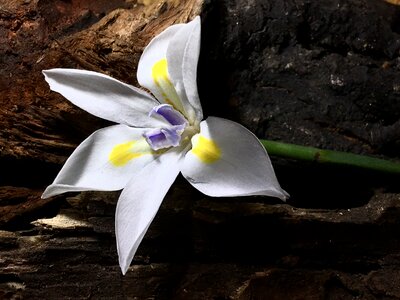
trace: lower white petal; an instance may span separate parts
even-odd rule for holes
[[[164,197],[180,171],[179,161],[182,155],[179,148],[174,148],[160,156],[150,164],[134,175],[122,192],[117,205],[115,221],[117,245],[120,266],[123,274],[127,271],[137,249],[147,230],[155,216],[159,208]]]
[[[262,145],[256,137],[248,130],[239,124],[228,120],[214,117],[211,117],[200,123],[201,128],[200,133],[192,138],[193,149],[187,153],[183,162],[182,173],[189,182],[197,189],[205,194],[212,196],[236,196],[263,195],[277,197],[284,200],[289,196],[280,186],[277,180],[271,163],[267,153]]]
[[[98,130],[80,144],[68,159],[52,184],[45,191],[41,197],[46,198],[66,192],[91,190],[106,191],[119,190],[123,188],[136,172],[155,159],[156,155],[149,146],[143,137],[143,132],[150,129],[144,129],[132,128],[125,125],[115,125]]]

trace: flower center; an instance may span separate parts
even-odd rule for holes
[[[192,126],[188,126],[188,122],[184,116],[170,105],[168,104],[162,104],[155,107],[150,111],[149,115],[158,118],[162,118],[168,122],[170,126],[160,128],[156,128],[148,131],[143,134],[143,135],[150,146],[153,150],[157,150],[167,148],[179,146],[183,138],[184,141],[190,140],[191,136],[196,133],[196,132]]]

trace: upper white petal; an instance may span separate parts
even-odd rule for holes
[[[46,80],[49,84],[51,89],[61,94],[70,101],[84,110],[98,117],[118,123],[125,124],[136,127],[157,127],[167,124],[162,120],[158,120],[148,115],[152,108],[160,104],[150,95],[139,89],[119,81],[103,74],[89,71],[70,69],[52,69],[43,71]]]
[[[159,208],[164,197],[180,171],[179,165],[179,161],[181,157],[180,148],[173,148],[162,155],[156,160],[149,164],[134,175],[122,192],[117,205],[115,221],[117,245],[120,267],[124,275],[127,271],[137,249],[147,230],[155,216]]]
[[[155,64],[166,57],[167,48],[174,35],[185,25],[183,24],[176,24],[171,26],[170,26],[158,35],[152,39],[150,43],[146,47],[143,52],[138,64],[137,79],[140,85],[150,90],[153,95],[161,102],[165,102],[165,97],[159,87],[156,83],[152,75],[152,71]]]
[[[200,18],[198,15],[196,18],[178,30],[169,43],[166,55],[168,63],[168,70],[177,91],[181,97],[183,102],[188,102],[194,109],[195,116],[190,116],[189,119],[194,118],[199,122],[203,119],[202,110],[197,88],[197,68],[200,51],[201,29],[201,23]]]
[[[274,171],[267,153],[262,145],[256,137],[248,130],[239,124],[229,120],[213,117],[211,117],[201,123],[200,135],[204,137],[206,141],[210,141],[207,150],[207,143],[204,143],[202,149],[194,147],[186,155],[183,164],[182,173],[189,182],[197,189],[205,194],[212,196],[235,196],[264,195],[276,197],[284,200],[289,196],[280,186],[276,178]],[[195,136],[192,141],[198,137]]]
[[[138,81],[142,86],[150,90],[160,102],[172,104],[175,108],[183,113],[191,124],[198,123],[202,120],[202,110],[197,89],[197,67],[200,49],[200,43],[201,27],[200,18],[196,17],[194,20],[186,24],[177,24],[169,27],[154,38],[145,49],[139,62],[137,75]],[[160,66],[161,60],[165,60],[167,66],[168,80],[157,80],[154,75],[154,70],[159,70],[154,66]],[[167,82],[170,82],[171,88],[169,88]]]
[[[106,191],[119,190],[125,187],[128,181],[140,170],[155,159],[154,155],[150,154],[151,150],[142,136],[144,129],[132,128],[125,125],[115,125],[98,130],[95,132],[79,145],[68,159],[52,184],[43,193],[42,197],[47,198],[59,194],[72,191],[85,191],[89,190]],[[115,166],[110,159],[110,155],[116,146],[138,140],[143,140],[144,145],[149,148],[149,152],[144,153],[136,158],[130,160],[126,158],[126,165]],[[124,159],[123,155],[130,155],[126,153],[120,153]]]

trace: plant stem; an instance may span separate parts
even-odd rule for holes
[[[270,155],[305,161],[310,161],[329,164],[350,166],[390,173],[396,173],[400,174],[400,162],[395,162],[366,156],[343,152],[330,150],[324,150],[312,147],[303,146],[292,144],[266,140],[260,140],[263,145],[267,150]]]

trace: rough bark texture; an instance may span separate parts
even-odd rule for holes
[[[199,66],[199,87],[205,113],[239,121],[262,137],[301,144],[365,154],[396,160],[400,160],[400,11],[397,6],[383,1],[230,0],[200,1],[94,1],[4,0],[0,5],[0,166],[0,298],[9,299],[362,299],[400,299],[400,178],[371,172],[272,159],[281,184],[292,196],[287,204],[261,197],[215,199],[202,196],[181,178],[174,184],[143,242],[127,275],[123,277],[118,268],[113,223],[118,193],[82,193],[41,200],[39,195],[52,180],[69,154],[91,132],[107,124],[74,107],[59,95],[49,91],[40,70],[55,67],[83,68],[105,73],[135,85],[136,66],[143,48],[154,35],[173,23],[187,22],[197,14],[202,14],[202,51]]]

